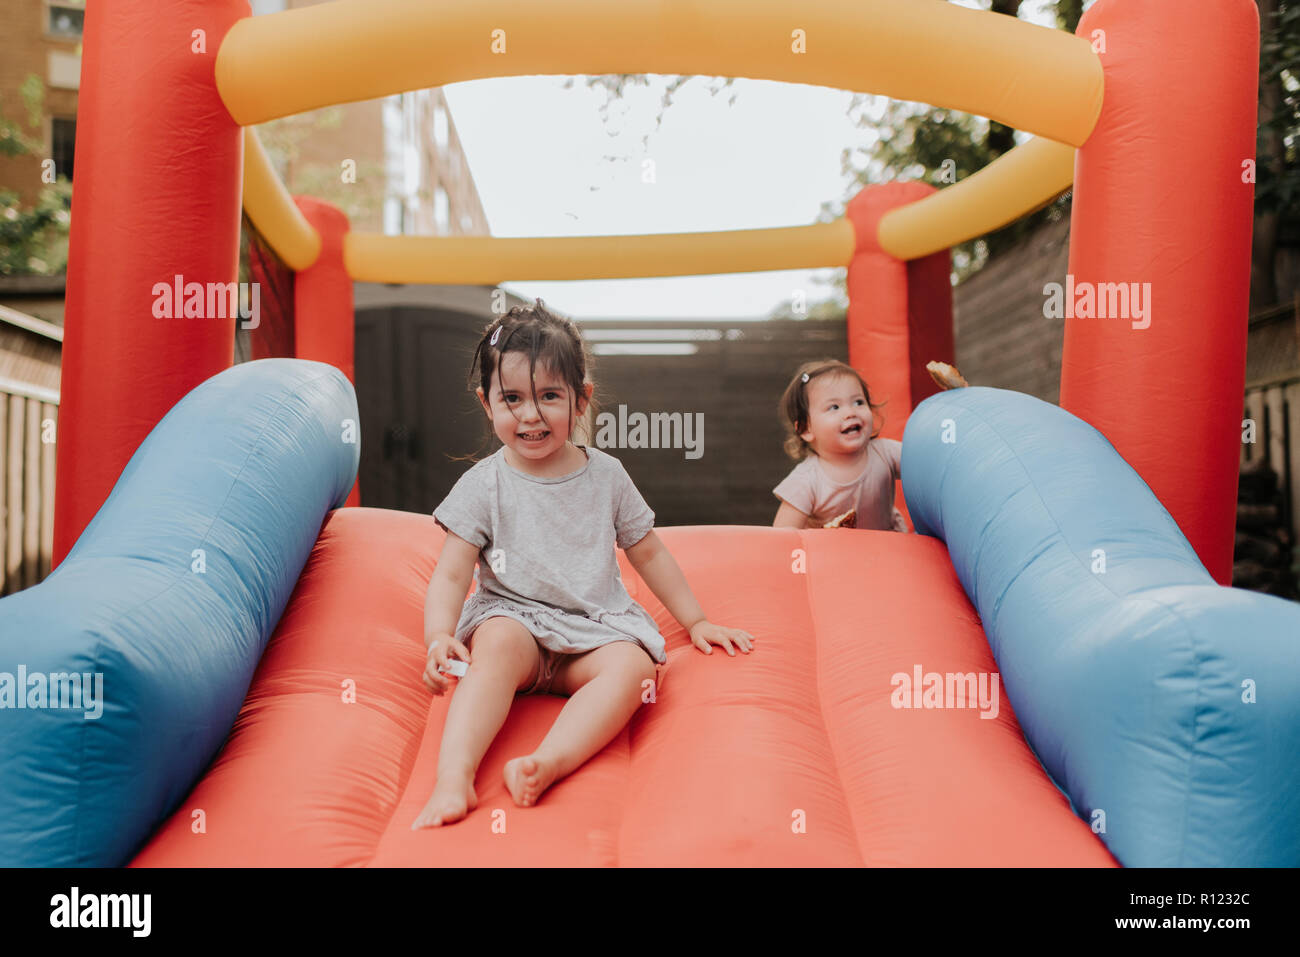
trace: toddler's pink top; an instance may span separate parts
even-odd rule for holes
[[[857,511],[856,528],[907,531],[901,512],[894,508],[895,483],[901,473],[901,441],[877,438],[868,443],[865,467],[860,475],[847,482],[836,482],[825,470],[816,454],[810,454],[791,471],[774,490],[775,495],[812,519],[819,526],[853,508]]]

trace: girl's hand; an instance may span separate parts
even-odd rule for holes
[[[690,638],[695,647],[706,654],[711,654],[710,643],[724,647],[729,656],[734,656],[733,644],[747,655],[751,651],[754,639],[748,632],[739,629],[729,628],[712,623],[706,619],[696,623],[689,631]]]
[[[449,635],[440,635],[433,638],[429,646],[425,670],[423,676],[424,683],[436,695],[441,696],[446,690],[449,683],[449,676],[438,671],[439,667],[445,667],[450,657],[454,657],[466,663],[470,663],[470,652],[466,646]]]

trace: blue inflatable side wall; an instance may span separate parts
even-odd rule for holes
[[[1269,596],[1220,586],[1211,579],[1175,522],[1144,482],[1095,428],[1057,407],[1019,393],[968,387],[935,395],[919,405],[906,426],[902,462],[905,497],[917,531],[944,539],[958,576],[981,616],[1009,700],[1029,742],[1046,769],[1121,863],[1130,866],[1300,866],[1300,605]]]
[[[0,601],[0,866],[113,866],[126,864],[140,845],[179,804],[223,744],[239,711],[266,642],[277,624],[329,510],[344,503],[359,463],[358,418],[354,390],[339,369],[317,362],[277,358],[236,365],[196,387],[160,421],[129,461],[109,497],[60,566],[41,584]]]

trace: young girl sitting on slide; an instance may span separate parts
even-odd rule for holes
[[[583,343],[573,322],[549,313],[539,298],[533,307],[516,307],[489,325],[476,351],[471,374],[479,379],[476,394],[504,447],[470,467],[433,514],[447,534],[426,595],[425,638],[428,654],[423,681],[438,696],[447,690],[452,659],[469,663],[448,706],[433,794],[411,827],[439,826],[464,818],[477,802],[474,781],[479,764],[505,720],[515,694],[559,694],[569,699],[535,752],[506,762],[504,782],[518,806],[534,805],[546,789],[600,751],[627,724],[666,656],[664,641],[650,615],[630,597],[620,578],[615,549],[621,547],[646,584],[686,629],[695,648],[710,655],[712,644],[749,654],[754,643],[750,633],[709,622],[673,558],[653,531],[654,515],[617,458],[570,440],[592,396]],[[464,600],[477,561],[478,590]]]
[[[864,529],[907,531],[906,521],[894,504],[895,483],[901,476],[901,441],[878,438],[868,386],[856,369],[836,359],[805,362],[797,371],[784,392],[780,407],[787,434],[785,450],[792,458],[803,459],[773,491],[781,503],[772,525],[779,527],[807,528],[838,524]]]

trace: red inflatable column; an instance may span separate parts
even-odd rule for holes
[[[939,390],[924,367],[929,360],[955,361],[950,273],[951,253],[948,249],[913,261],[902,261],[880,248],[877,236],[881,216],[895,208],[915,202],[935,192],[935,188],[922,182],[893,182],[866,187],[849,202],[846,213],[855,229],[855,253],[847,271],[848,301],[847,331],[849,363],[863,375],[871,390],[873,403],[886,400],[880,436],[902,440],[906,420],[917,404]],[[906,512],[900,482],[896,490],[897,505]]]
[[[855,254],[848,267],[848,359],[869,383],[873,401],[889,400],[883,412],[882,436],[901,440],[909,413],[922,400],[939,390],[924,367],[931,360],[953,362],[952,290],[950,280],[951,253],[948,249],[914,261],[902,261],[881,249],[877,237],[879,221],[889,210],[915,202],[937,191],[923,182],[893,182],[866,187],[849,202],[846,214],[854,226],[856,241]]]
[[[321,252],[313,265],[295,274],[294,338],[297,357],[328,363],[340,369],[355,387],[354,363],[355,327],[353,285],[344,265],[342,244],[350,226],[346,215],[336,207],[309,197],[297,196],[293,200],[321,237]],[[350,491],[344,506],[359,506],[359,479]],[[353,423],[353,434],[359,442],[359,423]]]
[[[1231,578],[1247,330],[1253,191],[1242,166],[1255,155],[1260,30],[1257,9],[1252,0],[1199,0],[1192,16],[1184,0],[1147,0],[1139,4],[1101,0],[1082,18],[1077,33],[1093,42],[1105,72],[1105,101],[1096,129],[1077,154],[1068,277],[1064,291],[1065,323],[1060,405],[1099,429],[1148,484],[1180,526],[1212,576],[1225,585]]]
[[[105,500],[129,458],[156,423],[191,389],[232,364],[235,319],[189,316],[174,298],[175,283],[230,283],[237,279],[243,135],[215,91],[214,63],[222,39],[233,23],[251,13],[247,0],[116,0],[86,5],[76,140],[77,169],[70,238],[56,479],[53,563],[58,565]]]

